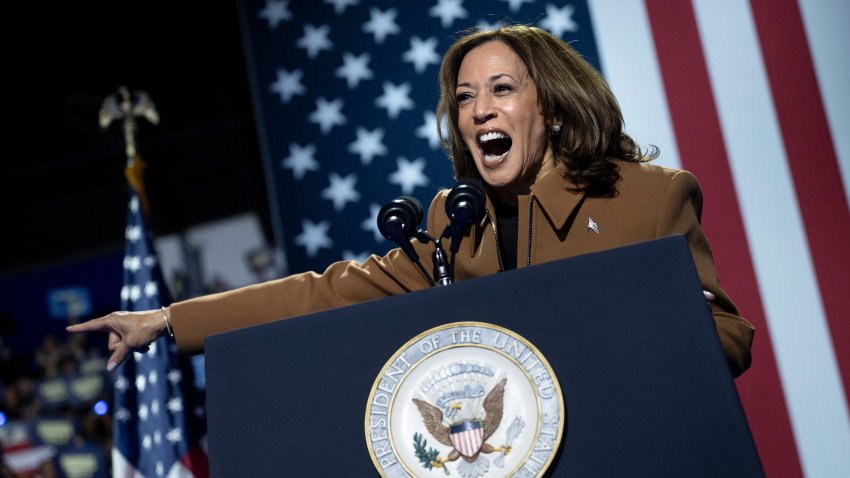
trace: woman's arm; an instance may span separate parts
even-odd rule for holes
[[[659,211],[656,233],[656,238],[674,234],[685,234],[703,289],[713,295],[713,299],[709,301],[723,349],[734,376],[741,375],[750,365],[752,358],[750,353],[754,331],[752,324],[740,317],[734,303],[720,286],[709,243],[700,225],[702,202],[702,195],[697,179],[688,171],[680,171],[674,174]]]

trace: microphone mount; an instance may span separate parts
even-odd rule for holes
[[[417,267],[431,286],[439,285],[444,286],[452,284],[454,280],[454,259],[465,231],[472,225],[480,221],[485,213],[485,194],[483,186],[480,181],[473,179],[460,179],[446,197],[445,210],[450,221],[441,235],[435,238],[426,231],[418,228],[424,214],[424,209],[419,201],[411,196],[400,196],[381,208],[377,220],[379,230],[384,237],[396,243]],[[433,267],[433,276],[429,276],[420,262],[418,254],[409,240],[413,237],[425,244],[433,241],[435,248],[432,253]],[[450,260],[440,242],[444,238],[452,238],[449,249]]]

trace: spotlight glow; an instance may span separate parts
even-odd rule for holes
[[[93,408],[93,410],[97,415],[102,416],[106,414],[108,412],[109,408],[108,404],[103,400],[99,400],[101,401],[96,402]]]

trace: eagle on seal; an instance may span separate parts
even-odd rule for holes
[[[483,402],[484,419],[464,420],[447,426],[443,423],[444,415],[440,408],[425,401],[416,398],[412,399],[421,414],[425,426],[429,433],[439,442],[453,448],[446,459],[436,460],[431,464],[435,467],[441,467],[460,458],[469,463],[475,462],[481,453],[490,453],[504,450],[492,446],[485,441],[499,428],[503,414],[503,403],[506,378],[495,385],[485,398]]]

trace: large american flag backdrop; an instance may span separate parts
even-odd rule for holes
[[[713,248],[722,283],[757,329],[752,369],[736,381],[767,476],[850,476],[850,423],[847,392],[850,388],[850,134],[850,6],[842,0],[628,0],[374,1],[356,0],[292,1],[256,0],[239,2],[252,85],[279,245],[285,249],[290,271],[321,270],[332,261],[386,251],[392,244],[381,240],[374,223],[379,206],[402,194],[416,195],[426,206],[437,188],[452,185],[450,162],[438,148],[433,110],[438,96],[437,75],[440,57],[461,29],[505,21],[534,23],[568,40],[607,77],[623,108],[627,131],[640,143],[660,146],[659,164],[688,169],[697,175],[706,197],[702,222]]]

